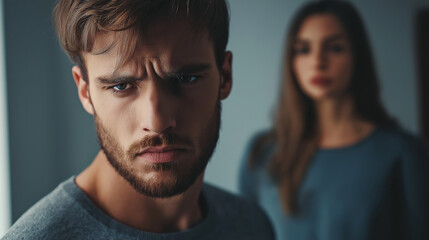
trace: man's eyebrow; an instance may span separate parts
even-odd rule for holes
[[[167,75],[176,75],[182,73],[192,73],[201,72],[210,69],[211,65],[209,64],[203,63],[201,64],[194,64],[186,65],[181,67],[176,70]]]
[[[105,75],[107,76],[101,76],[96,78],[97,82],[101,84],[111,85],[116,84],[118,84],[126,82],[133,82],[142,81],[142,78],[135,77],[131,76],[109,75]],[[203,63],[205,64],[192,64],[183,66],[167,74],[169,76],[173,77],[177,75],[185,73],[186,74],[195,73],[204,71],[208,69],[210,69],[211,65],[207,64]]]
[[[108,76],[101,76],[96,78],[97,82],[101,83],[102,84],[118,84],[126,82],[134,82],[143,80],[140,78],[129,76],[125,76],[112,75]]]

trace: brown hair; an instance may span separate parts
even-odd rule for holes
[[[397,124],[387,114],[380,101],[378,84],[368,39],[360,16],[352,5],[344,1],[320,1],[308,3],[295,15],[288,33],[287,43],[285,53],[283,78],[281,92],[278,103],[273,130],[256,141],[266,146],[275,142],[276,146],[274,154],[270,160],[269,173],[277,183],[279,187],[279,193],[285,212],[293,214],[299,210],[296,203],[298,190],[313,156],[318,146],[317,120],[313,102],[299,87],[292,65],[294,54],[294,45],[302,23],[309,17],[315,14],[331,14],[336,17],[343,26],[351,42],[354,66],[349,91],[354,101],[355,111],[358,116],[379,126],[392,127]],[[250,166],[254,166],[259,152],[256,150],[251,153]],[[263,149],[264,147],[258,146],[254,149]]]
[[[60,0],[57,4],[54,10],[54,16],[56,28],[61,45],[65,50],[73,62],[74,62],[81,68],[85,80],[88,81],[85,65],[81,54],[84,52],[93,52],[95,38],[98,33],[114,31],[119,39],[121,56],[119,57],[117,66],[121,66],[130,60],[135,49],[138,43],[138,39],[150,23],[157,20],[160,17],[167,17],[173,19],[185,17],[189,21],[196,32],[203,30],[208,30],[209,36],[213,42],[217,65],[220,70],[222,65],[229,34],[229,14],[227,4],[224,0]]]

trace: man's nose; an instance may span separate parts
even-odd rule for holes
[[[143,131],[154,134],[159,134],[164,132],[169,129],[176,127],[176,106],[177,102],[173,94],[169,92],[168,88],[155,80],[151,80],[145,85],[140,97],[141,98],[137,103],[142,106],[136,106],[139,110],[139,114],[142,119],[141,122],[142,126],[141,127]]]

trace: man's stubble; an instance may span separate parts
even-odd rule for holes
[[[161,172],[168,173],[170,178],[168,181],[162,180],[155,177],[147,178],[144,173],[140,172],[132,165],[137,153],[141,151],[144,147],[167,145],[172,144],[192,145],[191,141],[172,132],[166,132],[156,136],[148,136],[134,143],[125,152],[121,147],[119,143],[102,123],[96,112],[94,110],[94,118],[96,126],[98,141],[109,162],[120,176],[124,178],[136,191],[146,196],[156,198],[168,198],[185,192],[196,180],[204,171],[213,153],[217,143],[219,135],[220,124],[221,106],[219,95],[213,115],[199,138],[195,144],[200,144],[200,155],[194,157],[197,159],[187,159],[183,161],[153,164],[149,164],[145,167],[145,171],[150,172]],[[190,148],[195,149],[196,145]]]

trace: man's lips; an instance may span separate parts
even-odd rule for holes
[[[141,152],[136,155],[136,158],[140,158],[147,162],[152,164],[172,162],[176,160],[181,154],[185,153],[188,149],[187,147],[181,146],[162,146],[158,147],[149,147],[142,150]]]

